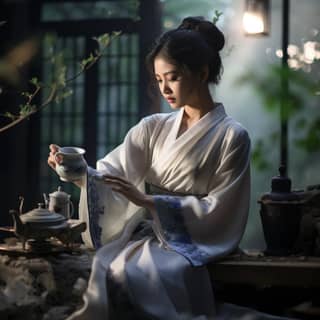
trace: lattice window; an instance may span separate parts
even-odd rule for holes
[[[134,7],[132,5],[134,1],[127,1],[130,7],[126,12],[124,5],[125,1],[118,2],[119,11],[115,10],[117,1],[106,1],[104,8],[113,7],[112,23],[108,25],[108,20],[92,20],[81,20],[89,18],[88,8],[94,8],[94,2],[89,3],[49,3],[44,5],[42,11],[43,25],[57,31],[57,49],[66,49],[65,59],[70,74],[76,74],[77,65],[90,51],[94,50],[94,42],[91,38],[106,32],[115,31],[114,25],[120,26],[122,35],[112,41],[105,54],[93,69],[71,83],[73,95],[62,102],[49,107],[41,114],[41,159],[46,159],[48,152],[48,144],[53,143],[61,145],[72,145],[84,147],[87,151],[86,157],[90,165],[95,166],[95,161],[110,151],[122,141],[127,131],[138,121],[141,114],[139,103],[139,62],[139,39],[140,35],[137,28],[138,21],[130,18],[123,18],[124,12],[132,16]],[[60,182],[56,174],[47,166],[46,161],[40,161],[40,190],[55,190],[59,184],[68,192],[72,193],[73,197],[78,198],[78,190],[71,185]],[[46,58],[46,48],[44,48],[42,73],[44,78],[50,73],[52,65]],[[79,20],[75,26],[74,21],[65,21],[65,19],[75,20],[75,12],[78,12]],[[118,21],[113,17],[117,14],[121,16],[122,11],[122,16]],[[126,24],[121,28],[121,20]],[[54,14],[48,15],[47,10]],[[77,10],[72,10],[73,4]],[[98,5],[102,7],[101,0]],[[132,24],[128,27],[128,22]]]

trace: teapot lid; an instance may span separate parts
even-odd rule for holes
[[[69,194],[63,191],[62,190],[61,186],[59,186],[57,191],[53,191],[55,192],[49,194],[50,197],[52,197],[64,199],[69,200],[70,196]]]
[[[24,214],[20,215],[20,218],[23,223],[41,223],[50,225],[55,224],[53,225],[59,224],[65,221],[67,219],[62,215],[54,212],[48,211],[50,210],[45,209],[43,203],[39,203],[37,208],[34,209]]]

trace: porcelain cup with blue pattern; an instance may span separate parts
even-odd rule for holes
[[[56,152],[54,156],[57,164],[56,167],[56,171],[62,181],[75,181],[79,180],[86,174],[87,168],[87,164],[84,157],[85,151],[83,148],[70,146],[63,147],[59,147],[58,152]]]

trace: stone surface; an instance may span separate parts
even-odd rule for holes
[[[42,319],[47,320],[57,320],[64,319],[82,305],[82,294],[86,288],[90,273],[92,260],[94,252],[83,248],[79,248],[72,251],[42,255],[18,254],[12,255],[5,253],[0,254],[0,319],[4,320],[8,319],[13,320],[15,319],[34,320]]]

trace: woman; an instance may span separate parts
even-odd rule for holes
[[[246,130],[238,123],[226,115],[223,105],[213,100],[208,87],[210,83],[218,84],[222,67],[219,51],[224,47],[224,36],[214,24],[194,18],[186,18],[178,28],[162,35],[148,56],[147,62],[158,84],[161,93],[175,112],[163,114],[155,114],[143,119],[129,131],[122,144],[97,163],[97,169],[88,168],[88,175],[76,184],[81,186],[80,219],[87,221],[89,227],[83,238],[86,245],[99,249],[94,260],[88,289],[84,296],[85,306],[70,318],[77,319],[213,319],[216,311],[210,281],[206,267],[207,262],[223,257],[236,249],[244,231],[248,213],[250,187],[249,164],[250,141]],[[56,164],[54,157],[57,147],[52,144],[48,163],[53,169]]]

